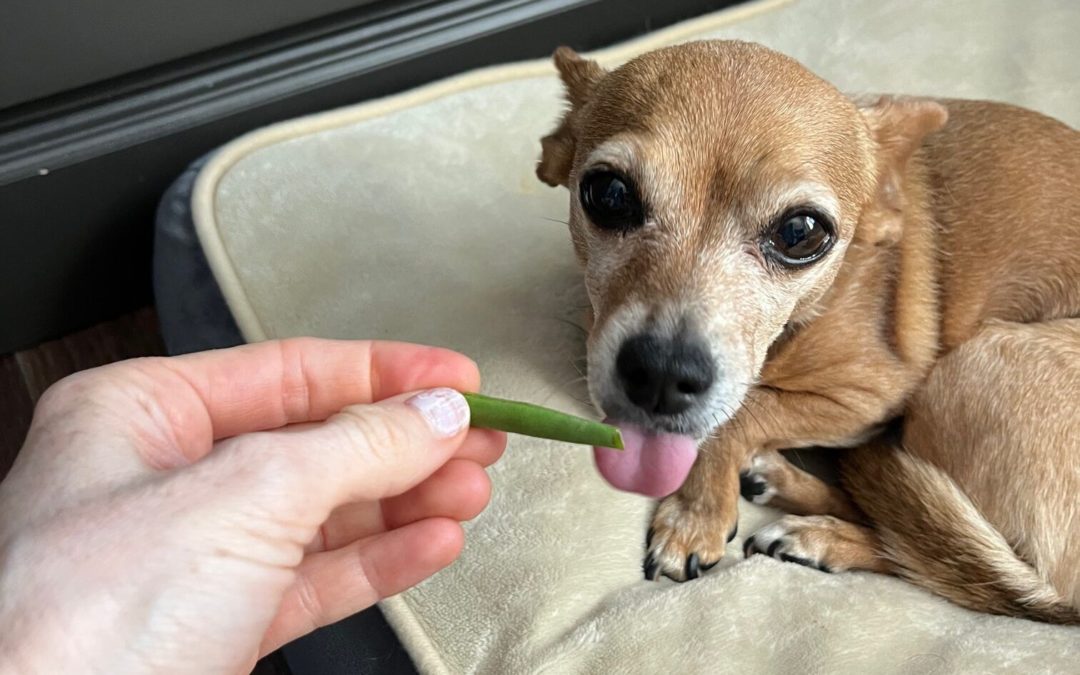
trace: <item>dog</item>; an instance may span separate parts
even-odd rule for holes
[[[591,306],[587,356],[589,394],[603,414],[623,431],[627,450],[594,449],[597,468],[613,486],[660,499],[647,537],[646,578],[694,579],[721,558],[735,534],[739,495],[791,513],[746,538],[744,550],[828,571],[865,570],[900,576],[972,610],[1064,624],[1080,619],[1080,132],[1036,112],[993,102],[890,96],[848,97],[792,59],[761,46],[737,41],[701,41],[649,52],[610,72],[564,47],[553,55],[569,103],[554,132],[543,138],[537,177],[571,192],[569,228]],[[842,471],[839,485],[829,484],[787,462],[780,449],[835,447]]]

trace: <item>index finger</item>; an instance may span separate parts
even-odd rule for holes
[[[152,400],[160,406],[179,444],[191,460],[208,452],[213,440],[305,422],[321,421],[350,405],[378,401],[405,392],[437,387],[449,387],[467,392],[479,389],[479,373],[474,361],[452,350],[396,342],[331,340],[299,338],[250,345],[171,358],[141,360],[131,363],[140,371],[142,384],[151,388]]]

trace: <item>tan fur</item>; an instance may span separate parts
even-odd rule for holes
[[[753,476],[768,486],[768,493],[752,501],[796,515],[830,515],[847,521],[858,522],[864,518],[844,491],[797,467],[790,462],[778,451],[763,451],[754,456],[746,473],[748,477]]]
[[[647,577],[650,567],[655,565],[657,570],[685,576],[687,558],[692,552],[708,565],[723,557],[725,546],[735,533],[739,493],[738,477],[740,466],[737,456],[712,445],[706,445],[701,451],[713,461],[700,462],[679,491],[661,502],[653,518],[649,539],[650,553],[646,563]]]
[[[819,568],[831,572],[861,570],[887,574],[894,573],[894,566],[883,552],[883,546],[876,532],[871,528],[829,515],[814,515],[803,517],[788,515],[760,530],[749,538],[746,543],[747,551],[766,553],[787,561]]]
[[[803,446],[861,446],[845,469],[846,483],[877,534],[817,524],[814,537],[834,535],[833,567],[890,570],[973,609],[1060,622],[1075,622],[1080,564],[1080,518],[1077,514],[1080,374],[1080,259],[1080,133],[1037,113],[990,102],[878,97],[854,102],[783,55],[740,42],[701,42],[649,53],[610,73],[564,49],[555,56],[573,107],[547,139],[537,175],[574,191],[577,178],[598,156],[634,177],[651,208],[648,226],[620,238],[595,230],[572,197],[570,227],[596,320],[589,338],[590,391],[602,406],[616,332],[677,310],[701,325],[727,379],[713,416],[719,422],[682,489],[662,502],[654,519],[650,558],[673,578],[683,578],[691,553],[707,564],[718,558],[737,515],[737,471],[754,453]],[[834,209],[840,241],[826,258],[798,272],[772,272],[755,260],[752,240],[761,223],[807,190]],[[780,469],[787,505],[807,513],[836,511],[842,502],[805,477]],[[901,453],[870,439],[896,416],[905,416]],[[866,562],[887,554],[889,565]]]

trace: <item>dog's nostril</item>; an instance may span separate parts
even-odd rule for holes
[[[637,368],[635,369],[631,369],[622,374],[624,380],[630,384],[639,385],[645,385],[649,383],[650,375],[644,368]]]
[[[630,401],[647,412],[666,415],[682,413],[689,408],[712,386],[714,362],[704,347],[697,342],[680,337],[673,340],[661,339],[649,333],[629,338],[622,346],[616,360],[616,370],[625,392]]]
[[[708,384],[700,380],[696,381],[682,380],[677,383],[676,389],[680,394],[693,395],[701,393],[708,388]]]

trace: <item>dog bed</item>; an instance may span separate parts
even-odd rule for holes
[[[408,340],[456,348],[479,361],[486,392],[590,415],[580,371],[584,349],[580,322],[585,299],[564,223],[568,194],[539,184],[533,174],[540,138],[552,128],[562,108],[560,84],[547,60],[476,71],[394,97],[287,122],[250,134],[225,147],[199,172],[191,201],[202,248],[236,322],[247,341],[301,335]],[[503,461],[491,469],[495,493],[489,510],[467,526],[467,547],[459,562],[408,592],[382,602],[383,612],[420,670],[429,673],[707,672],[908,673],[1075,672],[1080,662],[1080,630],[970,613],[893,578],[860,573],[831,575],[759,556],[742,560],[741,539],[778,514],[743,502],[738,532],[723,563],[692,583],[644,582],[640,565],[651,501],[612,490],[597,476],[586,448],[514,437]],[[710,37],[756,40],[793,56],[847,91],[879,91],[1004,100],[1044,111],[1074,125],[1079,121],[1080,5],[1073,0],[990,1],[763,0],[713,14],[593,55],[608,67],[663,44]]]

